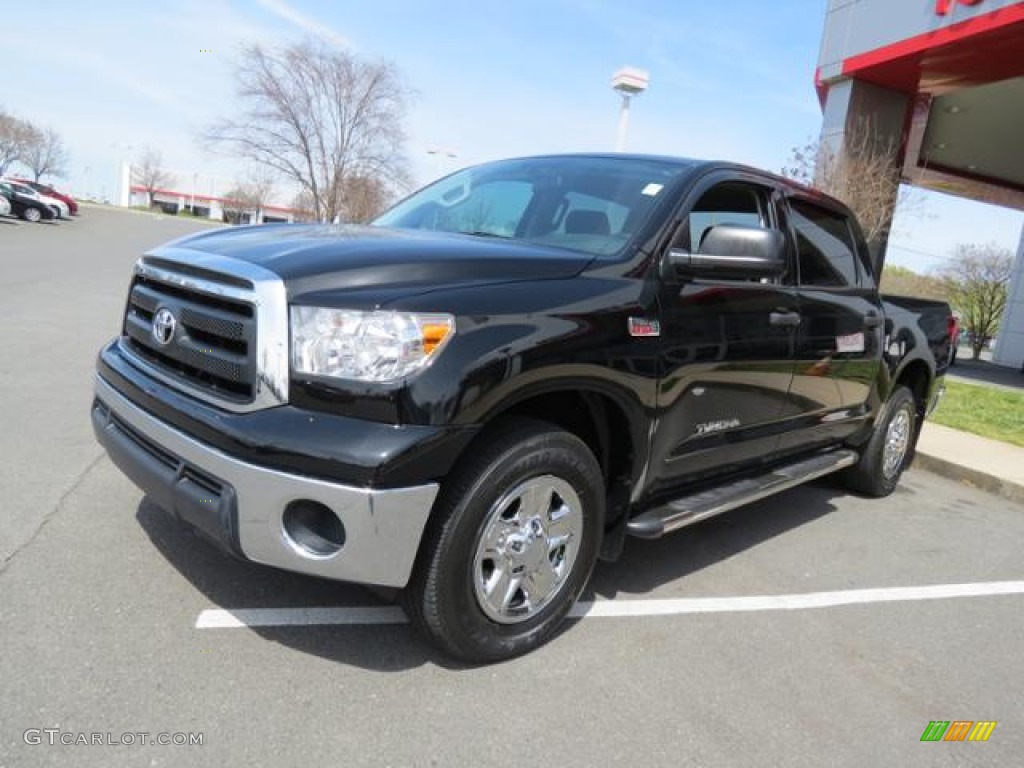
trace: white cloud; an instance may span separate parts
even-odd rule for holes
[[[257,3],[265,9],[283,19],[305,31],[326,41],[342,47],[351,47],[348,40],[323,23],[319,22],[296,9],[283,0],[257,0]]]

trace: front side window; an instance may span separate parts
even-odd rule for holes
[[[768,227],[764,194],[759,188],[744,183],[726,182],[717,185],[704,192],[689,214],[686,226],[683,231],[684,246],[692,253],[698,253],[705,238],[712,228],[717,225],[736,225],[754,227]]]
[[[686,161],[663,161],[646,158],[570,156],[504,161],[462,170],[413,194],[373,222],[378,227],[427,230],[517,240],[578,251],[604,257],[614,257],[624,252],[633,237],[677,179],[690,167]]]
[[[848,219],[843,215],[802,200],[790,201],[791,220],[796,240],[800,284],[827,287],[843,287],[859,284],[853,237]]]

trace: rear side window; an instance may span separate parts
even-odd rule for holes
[[[791,221],[796,239],[800,284],[828,287],[842,287],[859,285],[855,243],[848,219],[843,215],[801,200],[790,200]]]

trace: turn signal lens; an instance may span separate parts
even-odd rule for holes
[[[423,347],[425,354],[430,355],[442,345],[452,333],[453,326],[449,319],[443,322],[429,322],[423,323],[420,327],[423,343]]]

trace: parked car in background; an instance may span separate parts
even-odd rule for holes
[[[6,216],[12,214],[12,207],[6,191],[0,185],[0,216]]]
[[[56,218],[57,214],[53,208],[40,200],[38,194],[31,190],[28,190],[34,194],[29,195],[23,194],[19,189],[26,189],[21,185],[15,185],[0,179],[0,192],[9,201],[12,214],[30,222],[37,222],[43,220],[50,220]]]
[[[33,181],[16,177],[12,177],[13,181],[20,183],[33,189],[40,194],[54,198],[64,203],[68,208],[71,215],[78,215],[78,205],[74,198],[69,195],[59,192],[49,185],[41,182]]]
[[[61,218],[70,219],[70,210],[67,204],[56,198],[41,194],[36,190],[29,186],[12,178],[6,177],[1,180],[11,186],[18,193],[42,203],[51,209],[57,218]]]

